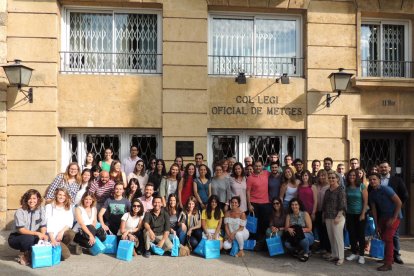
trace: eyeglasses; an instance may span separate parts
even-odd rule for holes
[[[280,203],[278,202],[273,202],[273,205],[280,205]]]
[[[139,208],[142,206],[138,205],[134,205],[131,207],[136,208],[134,207]]]

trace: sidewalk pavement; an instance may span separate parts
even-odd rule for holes
[[[141,256],[136,257],[130,262],[121,261],[110,255],[101,254],[97,256],[86,254],[74,256],[54,267],[37,269],[20,266],[14,259],[18,252],[9,248],[7,243],[7,239],[10,232],[2,231],[0,235],[0,276],[11,275],[15,276],[20,275],[77,275],[99,276],[110,275],[156,275],[162,275],[167,273],[171,275],[211,275],[220,276],[229,275],[233,276],[254,275],[260,276],[269,275],[370,275],[396,275],[405,276],[414,275],[414,238],[403,238],[401,244],[401,252],[405,265],[394,264],[391,272],[378,272],[375,268],[381,265],[371,258],[366,258],[366,265],[360,265],[356,262],[346,262],[341,266],[337,266],[324,260],[319,256],[313,255],[306,264],[286,255],[273,257],[269,257],[266,252],[247,252],[245,258],[237,258],[226,255],[222,255],[220,259],[206,260],[197,256],[181,257],[174,258],[169,256],[152,256],[148,259]]]

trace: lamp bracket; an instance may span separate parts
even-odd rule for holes
[[[29,102],[29,103],[33,103],[33,88],[29,88],[28,90],[24,90],[19,87],[19,89],[18,90],[22,92],[22,93]]]

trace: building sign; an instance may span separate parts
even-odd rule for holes
[[[303,116],[303,111],[301,107],[291,106],[282,106],[279,104],[279,100],[278,96],[257,95],[259,96],[236,96],[235,98],[234,105],[229,105],[215,106],[211,107],[211,114],[216,115],[270,115],[268,116],[276,115],[299,116]]]

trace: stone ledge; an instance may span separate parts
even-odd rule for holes
[[[356,77],[351,80],[353,88],[354,87],[368,89],[370,88],[375,89],[381,88],[382,87],[386,88],[393,87],[404,89],[408,89],[412,90],[414,86],[414,78],[393,78],[371,77]]]

